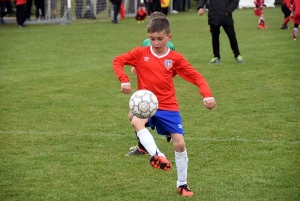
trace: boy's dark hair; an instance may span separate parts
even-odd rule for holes
[[[141,7],[145,7],[145,3],[140,3],[139,6]]]
[[[155,18],[159,17],[163,18],[167,18],[167,16],[161,12],[156,11],[154,12],[151,14],[150,13],[149,20],[149,21]]]
[[[170,21],[169,23],[168,19],[159,17],[157,18],[155,18],[149,21],[148,26],[148,33],[152,33],[165,31],[168,34],[172,33],[171,32]]]

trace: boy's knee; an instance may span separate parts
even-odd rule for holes
[[[145,128],[145,126],[148,120],[146,119],[132,118],[131,123],[131,125],[136,129],[134,130],[138,131]]]
[[[173,140],[174,150],[177,152],[184,152],[185,150],[185,143],[182,139],[181,141],[178,141],[174,142]]]

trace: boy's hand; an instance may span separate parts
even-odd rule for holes
[[[215,100],[212,98],[208,98],[203,100],[204,105],[207,109],[211,109],[210,110],[214,108],[216,104]]]
[[[200,16],[204,14],[205,10],[206,9],[200,8],[198,11],[198,15],[200,15]]]
[[[125,94],[130,94],[132,91],[130,83],[125,83],[127,84],[121,84],[121,92]]]

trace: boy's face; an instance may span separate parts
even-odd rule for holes
[[[160,31],[162,32],[153,32],[148,33],[148,36],[150,40],[151,44],[151,45],[153,49],[156,54],[165,54],[167,50],[167,43],[172,37],[172,33],[168,34],[164,31]]]

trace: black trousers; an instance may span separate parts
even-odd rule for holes
[[[4,17],[8,14],[12,13],[12,3],[10,2],[0,0],[0,18],[3,19],[3,17]]]
[[[153,12],[162,12],[161,4],[160,0],[153,0]]]
[[[165,7],[163,8],[162,9],[162,13],[166,15],[167,17],[168,13],[169,7]]]
[[[185,10],[186,4],[186,0],[182,0],[181,3],[182,3],[181,7],[181,11],[185,11],[186,9]]]
[[[1,1],[0,2],[0,16],[1,20],[5,15],[6,17],[5,7],[6,9],[6,4],[5,3],[7,2]]]
[[[291,10],[284,4],[282,4],[281,9],[284,14],[284,18],[286,18],[290,16],[291,12]]]
[[[29,19],[30,19],[31,13],[32,4],[32,0],[27,0],[26,5],[26,18]]]
[[[224,30],[227,35],[230,42],[230,45],[235,57],[239,56],[240,54],[239,47],[238,49],[238,44],[234,28],[234,25],[212,25],[212,23],[210,26],[210,30],[212,38],[212,44],[214,57],[216,57],[220,58],[220,41],[219,43],[220,27],[222,26]]]
[[[23,5],[16,5],[16,17],[18,25],[23,26],[24,23],[26,19],[26,4],[21,4]]]
[[[39,17],[44,18],[45,18],[45,5],[44,0],[35,0],[36,11],[35,15],[36,13],[36,18],[38,19]],[[41,17],[39,11],[39,10],[41,10]]]
[[[114,10],[114,14],[113,19],[116,23],[117,21],[117,17],[118,17],[121,5],[121,1],[119,2],[114,2],[113,4]]]

